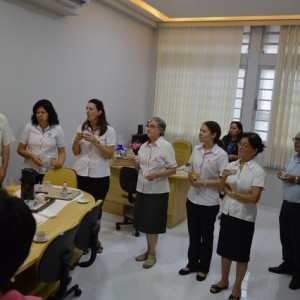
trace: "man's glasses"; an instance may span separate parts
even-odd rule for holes
[[[149,126],[148,124],[144,126],[147,128],[154,129],[159,127],[151,124]]]
[[[293,142],[300,142],[300,138],[296,137],[292,138]]]

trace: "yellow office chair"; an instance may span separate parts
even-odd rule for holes
[[[175,156],[178,168],[179,167],[185,165],[188,161],[190,157],[192,150],[192,145],[189,141],[185,140],[175,140],[172,144],[175,152]]]
[[[55,185],[59,185],[61,186],[66,182],[68,187],[78,188],[77,187],[77,178],[76,173],[73,169],[67,168],[61,168],[59,169],[49,169],[44,176],[43,181],[43,182],[47,181],[51,181],[51,184]]]

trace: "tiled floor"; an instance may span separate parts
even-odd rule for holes
[[[131,226],[123,226],[120,232],[115,230],[115,222],[121,220],[120,216],[104,213],[101,228],[100,238],[104,247],[104,252],[98,256],[94,264],[86,269],[76,268],[73,272],[73,283],[79,283],[82,290],[82,294],[79,299],[84,300],[98,299],[103,300],[195,300],[222,299],[227,300],[232,286],[227,290],[213,296],[209,291],[210,286],[219,280],[220,272],[220,257],[214,252],[210,271],[205,281],[199,283],[195,278],[195,273],[185,276],[178,275],[178,270],[186,265],[187,259],[188,236],[186,222],[181,223],[174,228],[168,229],[166,234],[160,235],[157,250],[157,264],[151,269],[146,270],[142,268],[142,262],[136,262],[133,257],[144,252],[146,240],[143,233],[139,238],[132,235]],[[300,290],[292,291],[288,287],[291,277],[287,275],[279,275],[268,272],[267,267],[281,264],[281,249],[278,231],[278,211],[273,211],[268,208],[259,206],[258,216],[248,271],[243,286],[243,300],[300,300]],[[215,225],[215,252],[219,228],[219,220]],[[235,264],[231,271],[230,284],[234,281]]]

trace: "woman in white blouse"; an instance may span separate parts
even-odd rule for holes
[[[108,124],[104,107],[103,102],[97,99],[90,99],[86,106],[86,113],[87,119],[78,128],[73,141],[72,148],[73,154],[77,156],[77,159],[73,167],[77,174],[78,188],[91,194],[96,200],[100,199],[105,200],[110,184],[110,166],[109,161],[113,156],[116,143],[115,130]],[[103,249],[99,240],[98,247],[98,253],[101,253]],[[98,219],[101,220],[101,212]]]
[[[252,132],[242,133],[240,142],[238,145],[238,152],[239,160],[229,163],[227,167],[223,170],[218,186],[218,190],[225,194],[223,200],[221,224],[218,243],[217,252],[221,257],[222,275],[220,281],[211,287],[210,292],[214,294],[228,288],[229,284],[228,279],[232,261],[236,261],[236,277],[228,300],[239,300],[241,296],[241,286],[250,258],[250,252],[254,231],[257,208],[257,202],[259,201],[265,182],[265,172],[254,159],[256,155],[264,150],[264,145],[258,134]]]
[[[143,144],[139,150],[137,161],[133,153],[130,159],[134,166],[139,172],[137,186],[137,195],[135,203],[134,220],[134,224],[137,230],[146,233],[147,245],[147,250],[142,254],[136,257],[136,261],[143,261],[143,268],[148,269],[152,267],[156,262],[156,247],[158,240],[158,234],[166,232],[167,217],[168,199],[170,190],[169,185],[168,176],[176,173],[176,165],[175,153],[172,144],[167,141],[163,138],[166,127],[166,123],[160,118],[156,117],[152,117],[147,123],[146,128],[149,141]]]
[[[61,168],[65,161],[66,156],[65,147],[65,141],[63,131],[59,123],[57,114],[51,102],[45,98],[37,102],[33,107],[33,113],[31,119],[31,123],[26,124],[21,136],[17,151],[19,155],[24,156],[24,161],[23,168],[31,168],[37,171],[39,174],[35,179],[36,182],[41,182],[46,171],[51,168]]]
[[[201,281],[205,280],[210,267],[213,249],[214,229],[214,225],[219,208],[220,200],[219,194],[217,188],[221,172],[228,163],[228,155],[222,148],[223,144],[220,139],[221,133],[221,129],[218,123],[214,121],[207,121],[201,124],[199,135],[200,145],[195,146],[190,157],[190,161],[192,169],[188,177],[191,186],[188,192],[186,205],[187,215],[187,221],[189,236],[188,261],[187,266],[179,270],[179,275],[187,275],[196,271],[196,280]]]

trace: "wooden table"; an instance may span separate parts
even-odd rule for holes
[[[175,226],[186,219],[186,206],[187,193],[190,185],[187,179],[187,174],[174,174],[169,177],[170,191],[169,197],[167,219],[167,227],[171,228]],[[122,192],[123,192],[119,184],[119,178],[120,170],[123,166],[117,166],[112,163],[111,167],[110,188],[103,206],[103,211],[114,214],[119,215],[124,215],[128,206],[134,206],[129,203],[127,199],[121,196]]]
[[[95,201],[93,196],[85,192],[83,196],[84,198],[89,200],[89,202],[85,204],[78,203],[76,200],[70,202],[58,213],[57,217],[48,220],[40,225],[37,226],[37,230],[45,230],[50,239],[44,243],[39,243],[33,242],[30,251],[29,255],[25,261],[22,265],[18,270],[17,274],[20,273],[31,266],[36,263],[40,255],[48,245],[53,238],[57,236],[61,233],[79,224],[81,220],[88,211],[95,205]]]

